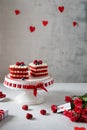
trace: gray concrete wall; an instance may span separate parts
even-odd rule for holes
[[[49,66],[49,71],[53,76],[55,80],[55,82],[87,82],[87,0],[62,0],[64,1],[58,0],[0,0],[0,80],[2,81],[4,80],[4,76],[9,72],[8,69],[9,64],[13,64],[17,61],[23,61],[27,64],[33,60],[36,59],[41,59],[47,61],[47,62]],[[35,27],[35,31],[30,33],[29,26],[33,26]],[[45,20],[49,23],[45,26],[43,26],[42,21]],[[20,11],[19,15],[14,14],[16,9]],[[60,6],[64,6],[64,10],[59,10]],[[73,21],[77,22],[76,26],[73,25]]]

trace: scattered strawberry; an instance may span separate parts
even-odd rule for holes
[[[29,113],[26,114],[26,119],[32,119],[33,117],[33,115]]]
[[[40,114],[45,115],[46,115],[46,110],[42,109],[41,111],[40,109]]]
[[[0,96],[2,94],[1,90],[0,92]]]
[[[24,110],[28,110],[28,105],[23,105],[22,108]]]
[[[51,104],[51,109],[53,113],[57,113],[57,107],[54,103],[52,106]]]
[[[2,92],[0,92],[0,98],[5,98],[6,96],[7,95]]]

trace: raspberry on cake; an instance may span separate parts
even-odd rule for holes
[[[9,72],[10,70],[9,74],[10,78],[17,79],[28,79],[29,77],[28,70],[28,66],[25,65],[24,62],[16,62],[16,64],[12,65],[9,66]]]
[[[29,64],[30,75],[35,77],[46,76],[48,75],[48,67],[47,63],[45,63],[41,60],[34,60],[33,62]]]

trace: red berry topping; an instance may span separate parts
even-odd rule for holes
[[[33,115],[29,113],[26,114],[26,119],[30,119],[33,118]]]
[[[21,63],[20,61],[20,64],[24,64],[23,60]]]
[[[57,111],[57,107],[54,103],[52,106],[51,104],[51,109],[53,113],[56,113]]]
[[[2,92],[0,90],[0,95],[2,95]]]
[[[16,65],[19,66],[21,64],[18,62],[16,62]]]
[[[39,60],[39,64],[42,64],[43,63],[42,60]]]
[[[38,64],[36,63],[39,61],[35,60],[33,62],[34,64]]]
[[[23,105],[22,108],[24,110],[28,110],[28,105]]]
[[[46,110],[42,109],[41,111],[40,109],[40,114],[45,115],[46,115]]]

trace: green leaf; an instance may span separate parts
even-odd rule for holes
[[[87,97],[83,97],[83,100],[86,101],[87,101]]]

